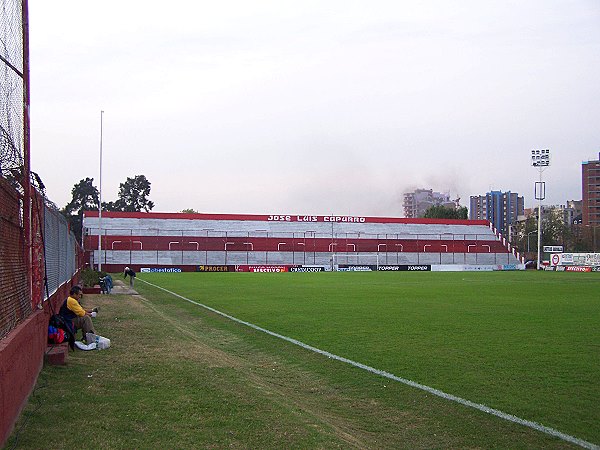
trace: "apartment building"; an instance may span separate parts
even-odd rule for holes
[[[494,226],[498,230],[505,236],[509,236],[510,227],[517,222],[517,218],[524,215],[524,197],[510,191],[505,192],[497,191],[492,191],[483,195],[470,197],[469,219],[478,220],[482,219],[489,220]]]
[[[600,225],[600,152],[598,160],[586,161],[582,163],[582,225],[589,226],[595,227]]]

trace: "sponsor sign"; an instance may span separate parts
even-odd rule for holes
[[[594,266],[596,267],[592,267],[592,272],[600,272],[600,266]]]
[[[181,273],[183,269],[179,268],[169,267],[165,267],[163,268],[140,268],[140,273]]]
[[[556,266],[562,265],[567,266],[573,265],[576,266],[596,266],[600,265],[600,253],[556,253],[551,255],[550,260],[551,265]]]
[[[355,266],[350,266],[348,267],[348,271],[352,271],[363,272],[376,270],[376,266],[361,265],[357,265]]]
[[[466,265],[462,267],[464,267],[464,271],[493,271],[496,266],[486,265]]]
[[[324,272],[325,268],[322,266],[299,266],[295,267],[290,267],[289,270],[291,272],[302,272],[306,273],[315,272]]]
[[[288,272],[290,266],[278,265],[239,265],[234,267],[237,272],[245,272],[266,273],[275,273]]]
[[[563,246],[543,246],[543,251],[547,253],[562,253],[563,251]]]
[[[591,272],[592,270],[592,268],[590,267],[578,266],[566,266],[565,269],[565,271],[570,272]]]
[[[235,271],[233,266],[223,265],[199,265],[196,269],[197,272],[231,272]]]
[[[367,265],[339,265],[338,268],[339,271],[431,271],[431,265]]]
[[[400,270],[413,271],[431,271],[431,265],[407,265],[405,270],[404,267],[406,266],[400,266]]]
[[[574,258],[574,254],[572,253],[561,253],[563,254],[559,255],[559,264],[563,265],[568,264],[573,264]]]
[[[377,266],[375,265],[339,265],[338,268],[339,271],[375,271],[377,270]]]
[[[600,253],[587,253],[586,256],[586,265],[594,266],[595,265],[600,265]]]
[[[432,271],[443,272],[452,272],[475,271],[496,271],[503,270],[503,265],[472,265],[450,264],[444,265],[432,265],[431,268]],[[524,264],[515,265],[516,270],[524,270]]]

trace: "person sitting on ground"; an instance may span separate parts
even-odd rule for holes
[[[134,280],[136,276],[136,274],[133,270],[128,267],[125,267],[124,272],[124,278],[127,278],[128,274],[130,278],[130,287],[133,288],[134,284]]]
[[[80,304],[83,295],[81,286],[76,285],[71,288],[69,297],[68,297],[60,308],[59,315],[64,318],[66,323],[71,326],[71,331],[74,336],[76,329],[81,329],[83,334],[82,340],[85,340],[87,333],[92,333],[96,335],[92,321],[92,317],[95,317],[97,312],[97,308],[86,310]]]

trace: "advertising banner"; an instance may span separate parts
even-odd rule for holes
[[[351,271],[355,272],[356,271],[360,272],[369,271],[376,271],[378,266],[374,265],[339,265],[338,267],[338,271]]]
[[[235,272],[235,266],[229,265],[200,265],[196,267],[196,271],[199,272]]]
[[[565,253],[557,255],[559,256],[558,262],[559,261],[557,265],[566,265],[573,264],[574,260],[574,254],[572,253]]]
[[[600,253],[555,253],[550,256],[550,264],[553,266],[595,266],[600,265]]]
[[[579,266],[567,266],[566,268],[565,266],[565,271],[570,272],[591,272],[593,268],[589,267]]]
[[[399,268],[400,271],[431,271],[431,265],[400,265]]]
[[[292,272],[313,273],[311,272],[324,272],[326,267],[322,266],[295,266],[289,268],[289,271]]]
[[[470,265],[450,264],[448,265],[433,265],[431,270],[443,272],[444,271],[448,272],[473,271],[504,271],[521,270],[525,270],[525,264],[516,264],[494,265]]]
[[[600,253],[588,253],[586,254],[585,265],[591,266],[600,265]]]
[[[162,268],[140,268],[140,273],[181,273],[182,269],[181,268],[173,267],[164,267]]]
[[[338,268],[339,271],[431,271],[432,265],[378,265],[339,265]]]
[[[234,269],[238,272],[245,272],[266,273],[275,273],[288,272],[291,266],[279,265],[237,265]]]
[[[485,265],[464,265],[463,267],[464,271],[494,271],[499,266]]]

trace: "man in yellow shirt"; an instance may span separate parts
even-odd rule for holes
[[[92,321],[92,317],[96,317],[96,309],[85,310],[81,305],[80,302],[83,295],[81,287],[76,285],[71,288],[69,297],[65,301],[61,307],[59,313],[71,327],[71,331],[74,336],[76,329],[82,329],[83,335],[83,339],[85,339],[87,333],[95,333]]]

